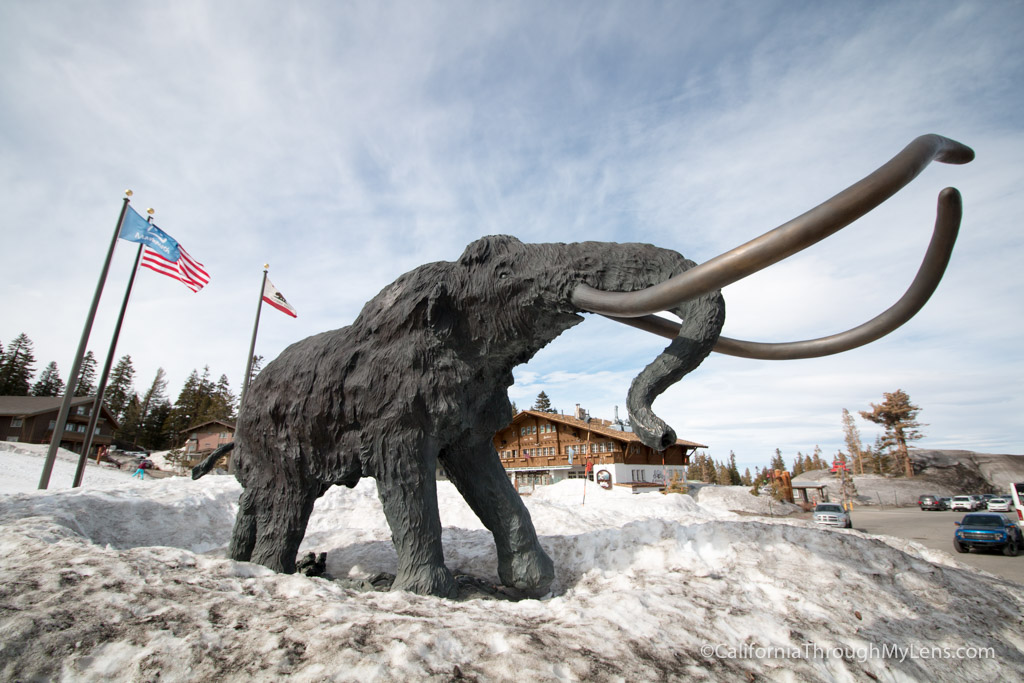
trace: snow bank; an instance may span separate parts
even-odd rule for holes
[[[699,504],[704,507],[716,510],[726,510],[739,513],[745,513],[776,517],[782,517],[801,512],[801,508],[791,503],[774,500],[766,489],[758,497],[750,493],[750,487],[740,486],[703,486],[695,489],[694,496]]]
[[[558,571],[552,597],[516,602],[475,599],[452,601],[403,593],[358,592],[324,579],[278,575],[256,565],[222,559],[240,489],[232,477],[208,477],[198,482],[182,479],[0,496],[0,678],[90,681],[193,680],[272,681],[449,680],[460,677],[502,681],[641,680],[993,680],[1024,671],[1023,587],[961,565],[948,555],[855,532],[813,528],[804,522],[743,517],[696,503],[686,495],[635,495],[588,486],[584,505],[582,481],[542,488],[525,500]],[[328,553],[328,572],[343,577],[395,570],[396,559],[372,479],[351,489],[332,488],[316,505],[303,549]],[[448,567],[496,581],[493,542],[451,485],[441,482],[438,493]],[[925,659],[919,653],[925,648],[947,648],[955,658]]]
[[[0,442],[0,493],[11,493],[32,491],[37,490],[49,445],[4,442]],[[48,485],[48,489],[70,489],[73,482],[79,455],[65,449],[58,448]],[[125,472],[99,465],[92,461],[87,461],[86,471],[82,480],[92,487],[100,487],[119,486],[130,478],[131,472]]]

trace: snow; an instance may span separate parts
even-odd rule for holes
[[[905,540],[816,527],[802,520],[734,514],[720,505],[701,505],[688,495],[606,491],[589,483],[573,480],[538,489],[525,499],[542,542],[558,568],[552,594],[541,600],[494,600],[476,595],[454,601],[399,592],[360,592],[349,582],[275,574],[261,566],[224,559],[240,488],[231,476],[131,480],[130,473],[90,466],[83,488],[36,491],[42,456],[0,450],[0,679],[86,681],[198,680],[271,681],[452,680],[460,677],[499,681],[750,680],[995,680],[1024,672],[1024,586],[967,567],[948,555]],[[327,552],[327,572],[338,578],[361,579],[396,570],[396,558],[372,480],[364,480],[354,489],[332,488],[316,505],[302,551]],[[438,482],[446,561],[454,571],[496,583],[493,541],[450,484]]]
[[[757,497],[750,493],[751,487],[745,486],[694,486],[693,495],[701,506],[712,509],[726,510],[741,513],[750,513],[768,516],[786,516],[801,512],[802,508],[790,503],[773,500],[766,486]]]

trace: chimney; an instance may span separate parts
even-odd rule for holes
[[[580,404],[576,403],[575,408],[574,417],[579,420],[584,420],[586,411],[580,407]]]

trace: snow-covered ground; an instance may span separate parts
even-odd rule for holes
[[[507,601],[475,596],[453,601],[398,592],[360,592],[347,583],[270,572],[260,566],[223,559],[240,490],[233,478],[131,480],[128,473],[89,467],[83,488],[36,491],[42,457],[0,451],[3,479],[0,501],[0,676],[3,680],[134,681],[152,680],[305,681],[393,680],[636,681],[656,680],[907,681],[1016,680],[1024,670],[1024,587],[962,565],[949,555],[898,539],[814,527],[799,520],[745,516],[698,504],[689,496],[603,490],[578,480],[540,489],[525,499],[543,543],[558,567],[552,595],[540,600]],[[357,579],[395,570],[396,558],[372,480],[364,480],[353,490],[333,488],[317,503],[302,551],[327,552],[329,574]],[[497,581],[492,540],[450,484],[439,483],[447,566],[483,580]]]

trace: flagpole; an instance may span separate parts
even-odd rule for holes
[[[94,400],[82,452],[80,455],[72,487],[79,487],[82,483],[86,461],[94,437],[94,433],[102,408],[103,400],[119,337],[141,258],[144,245],[140,242],[128,282],[104,366],[101,373]],[[148,222],[152,222],[152,217],[154,210],[150,208]]]
[[[241,396],[239,402],[239,414],[242,410],[244,405],[244,399],[247,392],[250,381],[257,335],[266,283],[268,274],[269,264],[264,264],[264,268],[259,293],[258,303],[250,346],[248,355]]]
[[[79,374],[90,334],[118,238],[132,194],[132,190],[126,190],[122,208],[112,237],[83,330],[79,346],[71,368],[63,399],[54,428],[41,475],[38,489],[47,489],[59,445],[63,436],[64,429],[78,382]]]

